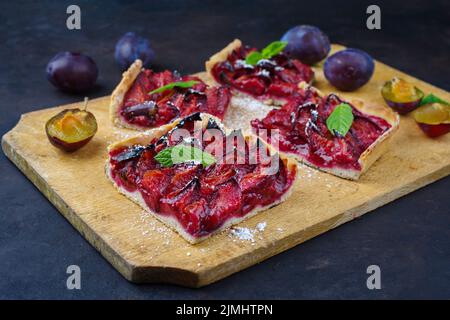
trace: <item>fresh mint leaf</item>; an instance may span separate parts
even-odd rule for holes
[[[246,56],[245,62],[250,65],[256,65],[260,60],[265,59],[269,59],[271,58],[282,51],[286,47],[287,43],[288,42],[282,41],[274,41],[264,48],[261,52],[257,51],[254,51],[250,53]]]
[[[350,129],[353,122],[354,118],[352,111],[352,107],[348,104],[344,103],[337,105],[326,121],[326,125],[329,130],[333,135],[338,136],[344,137]]]
[[[169,147],[161,151],[155,156],[155,160],[157,160],[162,166],[166,167],[170,167],[175,164],[194,161],[193,162],[201,163],[204,168],[212,164],[216,161],[213,155],[202,151],[202,150],[195,147],[183,145],[182,144],[171,147]]]
[[[174,89],[175,87],[184,88],[190,88],[196,84],[200,82],[195,80],[191,80],[189,81],[173,82],[166,85],[158,88],[148,93],[151,95],[152,94],[164,92],[164,91]]]
[[[244,61],[248,64],[253,66],[257,64],[259,60],[263,59],[263,57],[261,53],[257,51],[252,51],[254,52],[249,53]]]
[[[429,94],[423,98],[420,103],[420,106],[428,104],[437,103],[443,104],[446,105],[450,105],[450,103],[449,102],[442,99],[432,94]]]
[[[283,41],[274,41],[263,49],[261,53],[264,58],[269,59],[279,53],[284,50],[284,49],[288,43],[289,42]]]

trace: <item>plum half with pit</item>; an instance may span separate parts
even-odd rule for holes
[[[421,90],[414,86],[410,83],[400,78],[393,78],[393,79],[385,83],[382,88],[381,93],[388,106],[395,110],[400,114],[405,114],[411,112],[419,106],[424,94]]]
[[[95,116],[90,112],[86,110],[87,100],[83,109],[76,108],[72,109],[67,109],[62,111],[48,120],[45,126],[47,136],[51,144],[58,148],[67,152],[72,152],[79,149],[85,145],[90,141],[97,131],[97,122]]]

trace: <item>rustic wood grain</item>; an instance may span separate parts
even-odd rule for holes
[[[24,114],[15,128],[2,137],[2,147],[5,153],[88,241],[127,279],[134,282],[156,282],[173,283],[193,287],[204,286],[257,263],[398,198],[438,179],[450,174],[450,134],[434,140],[426,137],[410,117],[402,117],[399,131],[395,137],[391,149],[357,182],[345,180],[301,166],[300,177],[290,198],[281,205],[261,213],[240,225],[254,230],[259,221],[268,223],[265,230],[254,234],[254,242],[237,239],[225,232],[196,245],[190,245],[179,236],[151,217],[136,205],[118,193],[104,175],[107,145],[116,140],[125,138],[134,131],[114,128],[109,122],[108,111],[109,96],[90,101],[89,109],[98,119],[99,131],[88,145],[74,153],[67,154],[51,146],[45,137],[44,126],[47,119],[65,108],[79,107],[81,103],[57,107]],[[400,76],[414,83],[426,92],[432,92],[450,101],[450,94],[444,91],[377,62],[375,74],[370,83],[354,93],[343,95],[350,98],[355,97],[381,103],[380,88],[384,82],[395,76]],[[322,71],[316,70],[318,88],[324,92],[334,91],[323,78]]]

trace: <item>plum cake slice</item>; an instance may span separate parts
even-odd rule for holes
[[[166,71],[158,72],[148,69],[143,69],[141,60],[136,60],[123,75],[122,80],[112,93],[110,105],[110,118],[114,125],[131,129],[142,130],[152,129],[167,124],[176,119],[184,117],[195,112],[210,113],[222,120],[229,104],[231,96],[229,89],[221,86],[210,87],[198,77],[190,75],[182,76],[177,72]]]
[[[269,50],[278,43],[273,43],[264,49],[262,53],[266,50],[273,51],[273,55],[269,54],[270,58],[254,59],[253,63],[249,62],[247,58],[249,55],[257,53],[256,48],[243,45],[239,39],[236,39],[219,52],[213,55],[206,63],[206,70],[210,78],[218,84],[228,87],[232,90],[233,95],[240,97],[251,97],[266,105],[280,105],[285,103],[296,90],[298,84],[302,82],[311,83],[314,77],[314,73],[312,69],[298,60],[290,58],[282,51],[276,50]]]
[[[143,132],[132,138],[110,145],[106,169],[106,173],[120,193],[124,194],[158,219],[176,231],[190,243],[197,243],[219,232],[285,200],[288,196],[297,177],[297,163],[295,159],[287,157],[253,135],[244,135],[242,131],[226,129],[217,117],[201,113],[194,113],[189,116],[147,132]]]
[[[320,170],[348,179],[356,180],[387,150],[389,142],[399,126],[399,116],[388,108],[378,105],[370,105],[359,100],[345,101],[333,93],[322,97],[317,89],[310,87],[304,87],[298,89],[298,94],[292,96],[290,101],[278,109],[272,109],[264,118],[251,120],[251,126],[257,136],[260,130],[269,131],[276,130],[277,134],[268,135],[267,139],[261,136],[268,143],[276,143],[279,150],[295,157],[301,162]]]

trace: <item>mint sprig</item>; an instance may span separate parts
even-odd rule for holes
[[[352,107],[348,104],[342,103],[335,107],[335,108],[328,118],[327,117],[326,124],[328,129],[333,135],[337,136],[344,137],[350,129],[353,122],[354,118],[352,111]]]
[[[204,152],[200,149],[195,147],[183,145],[180,144],[172,147],[168,147],[157,154],[155,158],[162,166],[166,167],[170,167],[176,164],[188,162],[194,162],[201,163],[205,167],[215,163],[216,161],[214,156],[206,152]]]
[[[438,97],[431,93],[421,99],[419,106],[425,105],[427,104],[438,103],[446,105],[450,105],[450,103]]]
[[[173,82],[166,85],[158,88],[149,92],[149,95],[157,93],[165,92],[163,91],[174,89],[175,87],[184,88],[190,88],[196,84],[200,82],[195,80],[189,80],[191,81],[187,81]]]
[[[257,51],[254,51],[250,53],[246,56],[245,62],[248,64],[253,66],[257,64],[260,60],[264,59],[264,58],[261,53]]]
[[[269,59],[276,55],[282,51],[283,51],[286,46],[289,43],[285,41],[274,41],[264,48],[261,52],[257,51],[254,51],[250,53],[246,56],[245,62],[250,65],[256,65],[260,60],[265,59]]]

